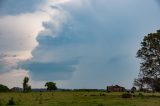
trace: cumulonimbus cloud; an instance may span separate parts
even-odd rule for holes
[[[0,73],[8,72],[13,70],[16,69],[18,61],[26,59],[31,57],[31,52],[32,50],[37,44],[36,40],[35,40],[38,33],[40,31],[43,29],[42,22],[48,20],[49,18],[49,16],[45,13],[41,11],[40,10],[37,6],[46,0],[40,1],[42,0],[39,0],[39,2],[23,0],[19,1],[20,0],[3,0],[1,1],[0,2],[0,48],[0,64],[1,68],[0,69]]]
[[[38,45],[32,51],[32,58],[18,63],[18,67],[23,69],[28,70],[32,77],[36,80],[68,80],[71,84],[72,87],[103,87],[106,83],[111,84],[124,84],[129,85],[137,74],[138,70],[138,63],[135,58],[135,54],[139,44],[140,40],[144,35],[145,33],[150,32],[156,28],[158,28],[159,20],[160,15],[159,15],[155,6],[154,1],[138,0],[118,0],[67,0],[68,2],[62,3],[48,2],[54,5],[49,5],[46,12],[54,13],[50,15],[51,20],[43,23],[44,30],[41,31],[36,38]],[[52,0],[58,2],[58,0]],[[60,0],[61,2],[66,0]]]
[[[137,63],[135,56],[136,50],[138,43],[137,38],[140,34],[142,37],[144,33],[148,28],[153,29],[149,26],[155,25],[153,24],[157,21],[146,24],[144,22],[144,17],[147,22],[151,19],[155,19],[154,15],[149,15],[144,12],[140,11],[142,7],[136,7],[137,4],[144,5],[144,1],[130,1],[126,0],[122,1],[110,0],[86,0],[71,1],[61,6],[61,10],[59,14],[56,18],[58,19],[61,13],[67,12],[67,21],[60,20],[60,24],[58,20],[57,21],[60,25],[59,30],[55,29],[56,22],[54,16],[51,21],[44,23],[45,30],[41,32],[37,38],[39,44],[32,52],[33,58],[30,60],[38,63],[42,60],[44,65],[54,65],[54,63],[59,63],[58,66],[63,65],[64,61],[70,63],[70,61],[78,58],[78,62],[75,64],[70,64],[61,71],[57,71],[56,67],[51,67],[52,71],[58,73],[63,76],[61,72],[71,74],[76,73],[80,74],[75,74],[73,84],[75,80],[76,81],[82,81],[87,78],[86,83],[94,86],[94,84],[90,83],[98,74],[98,78],[97,83],[101,83],[100,85],[104,84],[106,80],[113,83],[117,80],[125,81],[125,79],[129,77],[126,76],[132,76],[129,78],[131,82],[131,78],[136,74],[135,70],[138,70]],[[74,70],[70,71],[67,68],[75,65],[76,67]],[[149,0],[143,8],[147,9],[148,4],[152,4]],[[113,76],[114,75],[117,77],[113,80],[110,76]],[[35,68],[30,72],[38,72],[38,70],[34,70]],[[61,80],[61,77],[57,77],[55,76],[57,80]],[[125,75],[118,76],[121,72]],[[34,64],[30,64],[30,69]],[[111,59],[113,62],[108,63]],[[51,9],[59,9],[55,7]],[[45,70],[43,74],[45,77]],[[124,58],[118,58],[122,56]],[[137,45],[134,43],[137,42]],[[46,74],[47,76],[48,70]],[[83,79],[79,79],[83,77]]]
[[[20,61],[25,60],[31,57],[31,52],[33,48],[37,45],[36,38],[37,34],[43,29],[42,22],[45,21],[49,20],[49,14],[45,13],[43,10],[47,4],[45,2],[48,0],[0,0],[0,83],[4,84],[10,87],[17,86],[21,87],[21,81],[23,80],[24,76],[28,76],[28,70],[18,69],[18,64],[16,64]]]
[[[33,12],[37,11],[39,5],[44,3],[47,1],[45,0],[37,0],[39,1],[35,0],[29,0],[31,1],[25,0],[0,0],[0,16],[8,15],[12,15],[21,14]]]

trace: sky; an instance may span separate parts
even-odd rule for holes
[[[133,85],[133,80],[138,76],[140,60],[136,59],[136,53],[140,47],[140,43],[143,39],[143,37],[149,33],[154,32],[160,28],[160,13],[159,15],[160,8],[160,4],[159,0],[0,0],[0,83],[6,85],[11,88],[17,86],[22,88],[23,77],[29,76],[32,88],[44,88],[45,82],[50,81],[56,82],[59,88],[94,88],[105,89],[107,85],[120,85],[130,89]]]

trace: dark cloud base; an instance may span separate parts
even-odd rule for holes
[[[27,60],[29,61],[24,61],[19,63],[19,68],[26,69],[24,70],[29,70],[29,72],[32,77],[32,79],[37,80],[59,80],[59,79],[63,80],[70,79],[72,74],[75,70],[75,65],[78,64],[78,60],[72,60],[64,62],[35,62],[31,60]]]

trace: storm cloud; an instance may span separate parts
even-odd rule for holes
[[[44,70],[34,71],[36,69],[30,67],[38,66],[31,62],[28,67],[24,65],[23,69],[31,69],[30,72],[44,73],[42,77],[40,73],[34,76],[42,80],[44,76],[53,77],[47,75],[54,72],[63,76],[64,74],[69,75],[70,73],[70,78],[68,77],[72,87],[95,87],[99,86],[102,87],[105,83],[112,84],[121,84],[126,86],[130,86],[134,78],[138,72],[138,63],[135,57],[136,52],[138,49],[140,40],[142,39],[144,35],[155,30],[159,28],[159,19],[160,15],[158,15],[157,7],[150,5],[155,5],[153,1],[142,1],[134,0],[136,1],[128,0],[121,1],[111,0],[78,0],[76,1],[71,1],[64,5],[60,5],[61,11],[67,13],[64,21],[60,23],[60,27],[58,27],[58,31],[55,31],[55,27],[53,21],[50,21],[43,24],[45,30],[41,32],[37,37],[38,46],[32,51],[33,58],[30,60],[38,62],[38,65],[44,66],[46,67],[46,70],[42,68]],[[70,61],[78,58],[78,62],[75,64],[68,64],[66,68],[63,63],[70,63]],[[59,80],[63,80],[63,77],[55,77]],[[82,82],[85,81],[85,84],[80,84],[76,82]],[[90,83],[96,78],[97,78],[96,82]],[[74,65],[76,65],[76,68],[70,68]],[[39,65],[39,61],[44,62]],[[55,63],[59,63],[56,68]],[[93,84],[97,83],[97,85]],[[55,18],[52,19],[55,20]]]
[[[25,0],[0,0],[0,16],[5,15],[11,15],[22,14],[26,13],[33,12],[37,11],[38,7],[40,4],[45,2],[45,0],[29,0],[31,1]]]
[[[31,55],[31,52],[33,48],[37,45],[37,43],[35,39],[39,31],[43,30],[42,23],[42,22],[47,20],[49,16],[45,13],[40,10],[42,9],[38,7],[46,1],[44,0],[29,0],[31,1],[25,0],[0,0],[0,78],[1,76],[0,82],[10,86],[11,87],[15,84],[15,87],[17,85],[21,85],[21,82],[18,82],[19,78],[22,79],[26,74],[27,76],[27,71],[18,69],[18,62],[24,60],[28,59]],[[16,85],[14,82],[15,81],[16,82],[18,83]],[[11,76],[15,78],[10,78]],[[7,78],[5,77],[8,76]]]
[[[0,18],[1,25],[0,23],[0,51],[11,53],[11,58],[21,58],[16,52],[16,57],[12,57],[15,51],[22,52],[18,54],[24,55],[27,51],[31,56],[21,56],[24,58],[16,61],[14,66],[8,69],[22,70],[28,73],[34,81],[64,81],[62,87],[67,88],[103,88],[107,85],[116,84],[122,85],[131,88],[133,80],[137,75],[139,71],[139,63],[136,58],[136,53],[140,45],[139,45],[144,36],[149,33],[153,32],[160,28],[160,22],[159,5],[157,5],[157,0],[133,0],[61,0],[45,0],[48,4],[44,6],[40,6],[45,2],[42,0],[33,0],[29,1],[25,0],[2,0],[0,3],[0,15],[4,17]],[[4,58],[8,58],[3,55],[0,62],[1,66],[7,66],[8,61],[5,62]],[[4,72],[4,70],[9,70],[5,67],[1,67],[0,72]]]

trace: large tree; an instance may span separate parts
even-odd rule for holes
[[[138,51],[137,53],[137,57],[141,59],[140,74],[144,77],[142,77],[145,82],[146,83],[153,89],[158,89],[156,88],[158,80],[160,77],[160,30],[159,30],[155,33],[151,33],[144,37],[143,41],[141,43],[141,47]]]
[[[29,77],[25,77],[23,81],[23,92],[27,92],[31,91],[31,87],[28,83],[29,81]]]
[[[142,91],[144,86],[144,82],[142,78],[136,78],[138,79],[134,79],[134,86],[137,86],[138,87],[140,91]]]
[[[0,84],[0,92],[8,92],[9,90],[9,88],[7,86]]]
[[[56,83],[52,82],[48,82],[44,85],[48,88],[46,89],[51,91],[52,90],[57,90],[57,88]]]

